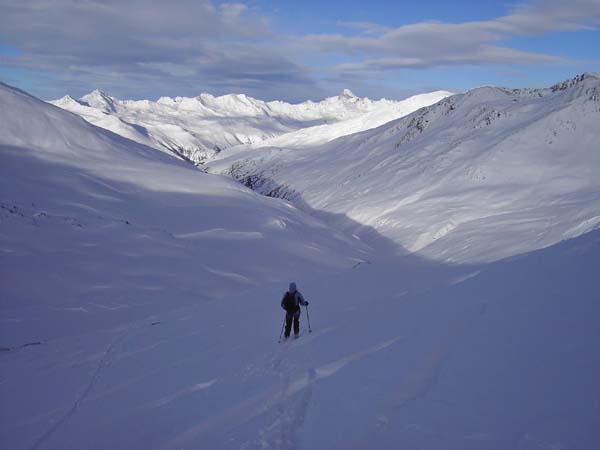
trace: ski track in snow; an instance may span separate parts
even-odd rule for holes
[[[131,332],[125,332],[114,339],[106,349],[88,383],[72,405],[63,416],[58,419],[43,435],[38,438],[30,448],[30,450],[37,450],[65,423],[74,415],[86,399],[99,379],[102,369],[110,365],[111,361],[110,356],[115,347],[129,336]]]
[[[308,369],[306,374],[299,375],[302,379],[307,378],[308,382],[302,387],[307,387],[298,398],[291,399],[300,389],[293,391],[289,389],[296,383],[292,381],[299,369],[294,359],[287,357],[288,351],[287,346],[297,347],[297,344],[305,344],[313,340],[319,335],[329,332],[332,329],[326,329],[312,335],[302,335],[299,341],[282,342],[282,347],[275,355],[272,361],[273,368],[279,372],[280,388],[274,409],[276,417],[272,424],[264,429],[260,430],[257,442],[243,448],[249,449],[257,446],[262,449],[285,450],[295,450],[299,447],[297,433],[303,425],[309,406],[312,395],[312,386],[316,378],[316,371],[312,367]],[[311,366],[312,361],[308,361]]]
[[[393,397],[394,407],[399,408],[403,407],[409,402],[426,396],[432,389],[436,383],[444,362],[448,355],[452,350],[457,339],[486,312],[487,307],[487,303],[483,302],[479,302],[472,306],[472,311],[463,317],[456,319],[449,323],[447,331],[440,336],[429,352],[424,355],[418,362],[412,371],[406,376],[402,378],[402,382],[399,384],[397,394]],[[479,274],[479,270],[466,276],[458,282],[462,282]],[[450,284],[458,284],[456,281]]]
[[[222,413],[193,426],[165,444],[162,449],[178,449],[197,441],[199,437],[206,433],[224,433],[234,425],[244,424],[274,410],[276,418],[270,425],[260,431],[257,440],[246,444],[241,448],[248,449],[256,448],[278,450],[295,450],[299,448],[298,433],[302,427],[308,412],[314,384],[320,380],[332,376],[349,364],[393,345],[403,338],[396,337],[364,350],[356,352],[315,368],[299,369],[286,355],[288,351],[285,346],[299,344],[303,341],[315,340],[316,334],[311,336],[305,336],[296,341],[284,343],[271,359],[272,368],[279,374],[279,385],[275,385],[229,408]]]
[[[126,340],[132,337],[138,332],[148,327],[148,322],[152,317],[143,319],[139,322],[120,326],[108,331],[119,334],[114,338],[104,351],[90,355],[83,359],[78,359],[45,369],[54,369],[61,366],[71,366],[75,364],[79,365],[98,360],[97,365],[90,379],[72,405],[44,434],[40,436],[30,448],[30,450],[37,450],[63,425],[75,414],[82,404],[88,400],[96,400],[130,385],[146,377],[164,370],[164,367],[150,373],[146,373],[135,380],[130,380],[94,395],[90,395],[99,380],[102,371],[119,360],[130,357],[135,354],[146,351],[172,339],[161,340],[151,346],[134,351],[119,354],[115,354],[115,349]],[[186,389],[187,392],[178,392],[169,397],[165,397],[159,400],[166,404],[185,394],[210,387],[218,380],[214,379],[207,382],[197,384]],[[38,422],[65,410],[65,408],[57,408],[38,415],[24,422],[17,424],[18,426]],[[177,339],[183,336],[187,337],[196,333],[177,336],[173,339]],[[195,356],[191,355],[183,359],[188,360]]]
[[[305,386],[306,387],[300,396],[292,401],[287,400],[293,396],[290,392],[291,378],[293,370],[289,369],[282,373],[280,395],[276,408],[276,419],[271,425],[259,432],[258,444],[261,449],[288,450],[295,450],[299,448],[298,436],[298,432],[303,425],[310,403],[313,392],[312,386],[316,378],[316,371],[312,368],[307,371],[306,376],[308,380]]]
[[[476,271],[468,273],[464,275],[457,277],[456,278],[449,281],[449,284],[452,285],[460,284],[461,283],[477,276],[483,271],[481,270],[476,270]]]
[[[198,391],[206,389],[210,387],[215,384],[219,380],[215,378],[209,381],[205,382],[198,383],[180,390],[171,395],[166,396],[159,399],[159,400],[148,403],[148,406],[156,407],[160,407],[168,404],[181,397],[183,397]]]
[[[297,435],[304,423],[313,392],[313,384],[319,380],[330,377],[349,364],[371,354],[389,347],[403,338],[396,337],[368,349],[351,354],[327,364],[315,368],[311,367],[296,380],[292,382],[292,377],[295,371],[293,365],[281,371],[282,386],[277,405],[277,417],[271,426],[260,432],[260,448],[279,450],[295,450],[299,448]],[[299,392],[303,393],[296,397]]]

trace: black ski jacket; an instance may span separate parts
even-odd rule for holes
[[[306,305],[306,302],[300,291],[296,290],[294,293],[288,292],[290,291],[285,292],[281,301],[281,307],[289,313],[293,314],[297,313],[300,309],[300,305]]]

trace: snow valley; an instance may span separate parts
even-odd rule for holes
[[[260,148],[241,148],[221,154],[207,165],[210,172],[229,174],[266,195],[277,195],[311,208],[360,225],[347,231],[359,233],[362,226],[370,227],[410,251],[448,262],[491,261],[547,246],[594,229],[600,224],[600,150],[597,127],[600,107],[600,78],[594,74],[586,74],[545,89],[512,90],[485,86],[446,99],[376,128],[324,143],[308,146],[298,143],[295,132],[267,142]]]
[[[399,101],[360,99],[348,91],[317,103],[264,102],[241,95],[162,98],[158,102],[118,100],[97,90],[78,100],[67,97],[48,104],[8,85],[0,84],[0,268],[2,280],[0,308],[0,443],[10,449],[117,448],[321,449],[372,448],[475,449],[595,448],[600,440],[600,374],[597,271],[600,266],[600,76],[590,72],[543,89],[477,88],[464,93],[434,92]],[[313,333],[307,334],[304,310],[300,340],[277,344],[283,314],[278,301],[292,279],[309,301]]]

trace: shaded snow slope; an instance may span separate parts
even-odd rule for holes
[[[374,101],[367,98],[359,98],[346,89],[340,96],[328,98],[320,102],[307,101],[299,104],[290,104],[278,101],[264,102],[239,93],[216,97],[205,93],[193,98],[178,97],[174,98],[164,97],[155,102],[145,100],[137,101],[117,99],[97,90],[77,100],[67,96],[51,103],[82,116],[89,122],[141,143],[179,155],[197,164],[213,158],[222,150],[235,145],[257,143],[290,132],[320,124],[349,122],[348,126],[339,126],[331,129],[333,134],[331,138],[376,126],[433,103],[451,94],[443,91],[415,96],[403,101],[378,100]],[[367,118],[364,122],[359,119],[366,114]]]
[[[225,153],[207,166],[210,172],[229,174],[264,194],[284,197],[317,210],[347,216],[355,222],[372,227],[408,250],[439,260],[460,262],[489,261],[547,246],[592,230],[600,225],[600,155],[598,123],[600,119],[600,78],[595,74],[586,74],[547,89],[511,90],[486,86],[453,96],[375,129],[340,138],[322,145],[300,146],[294,144],[256,148],[246,152]]]
[[[430,450],[491,450],[551,448],[593,449],[600,438],[600,407],[597,394],[600,375],[597,280],[600,257],[600,234],[593,233],[535,253],[486,266],[450,267],[424,262],[411,256],[365,264],[333,277],[299,279],[299,285],[309,302],[312,333],[307,334],[306,311],[302,315],[302,337],[296,341],[277,344],[282,314],[278,304],[284,285],[266,285],[219,300],[185,305],[179,292],[162,293],[162,309],[145,305],[147,316],[131,314],[141,299],[131,296],[112,302],[85,303],[62,313],[74,318],[64,324],[64,335],[14,348],[1,354],[3,381],[0,387],[1,440],[10,449],[113,448],[144,449],[273,449],[422,448]],[[45,310],[16,304],[9,317],[27,324],[27,316]],[[78,330],[75,320],[86,320],[86,330]],[[44,323],[56,320],[51,314]]]
[[[49,338],[62,332],[62,323],[74,320],[85,330],[89,311],[108,311],[134,299],[127,308],[134,316],[155,302],[183,301],[196,302],[240,291],[270,280],[286,279],[302,267],[315,274],[352,266],[363,256],[366,248],[355,239],[349,239],[280,200],[265,198],[226,178],[203,173],[188,164],[89,124],[79,117],[38,100],[6,85],[0,85],[0,200],[2,272],[2,345],[11,347],[32,340]],[[11,311],[16,308],[30,311],[25,317],[13,317]]]

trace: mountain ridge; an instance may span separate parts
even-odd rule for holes
[[[456,262],[491,261],[556,243],[578,230],[591,230],[600,223],[600,183],[595,173],[600,164],[595,123],[600,116],[600,78],[594,74],[585,74],[543,89],[513,89],[482,87],[452,96],[373,129],[304,147],[288,143],[271,147],[257,145],[222,154],[207,164],[207,171],[229,175],[270,195],[282,195],[314,209],[347,216],[356,222],[371,226],[406,249],[437,259]],[[502,238],[492,236],[494,222],[501,224]],[[553,224],[545,224],[539,217],[552,217]],[[569,202],[572,197],[577,198],[578,207]],[[478,240],[465,246],[464,239]],[[294,161],[303,161],[300,169]],[[529,221],[530,227],[519,225]]]
[[[67,96],[50,103],[80,115],[90,122],[141,143],[179,156],[196,164],[201,164],[215,157],[220,151],[236,145],[257,143],[311,126],[357,119],[362,115],[381,110],[382,120],[391,120],[401,115],[451,94],[443,91],[415,96],[402,101],[378,100],[357,97],[348,90],[344,90],[340,95],[327,98],[319,102],[308,101],[296,104],[279,101],[266,102],[249,97],[244,94],[229,94],[216,97],[207,93],[202,93],[195,97],[161,97],[155,102],[147,100],[120,100],[97,89],[77,100]]]

